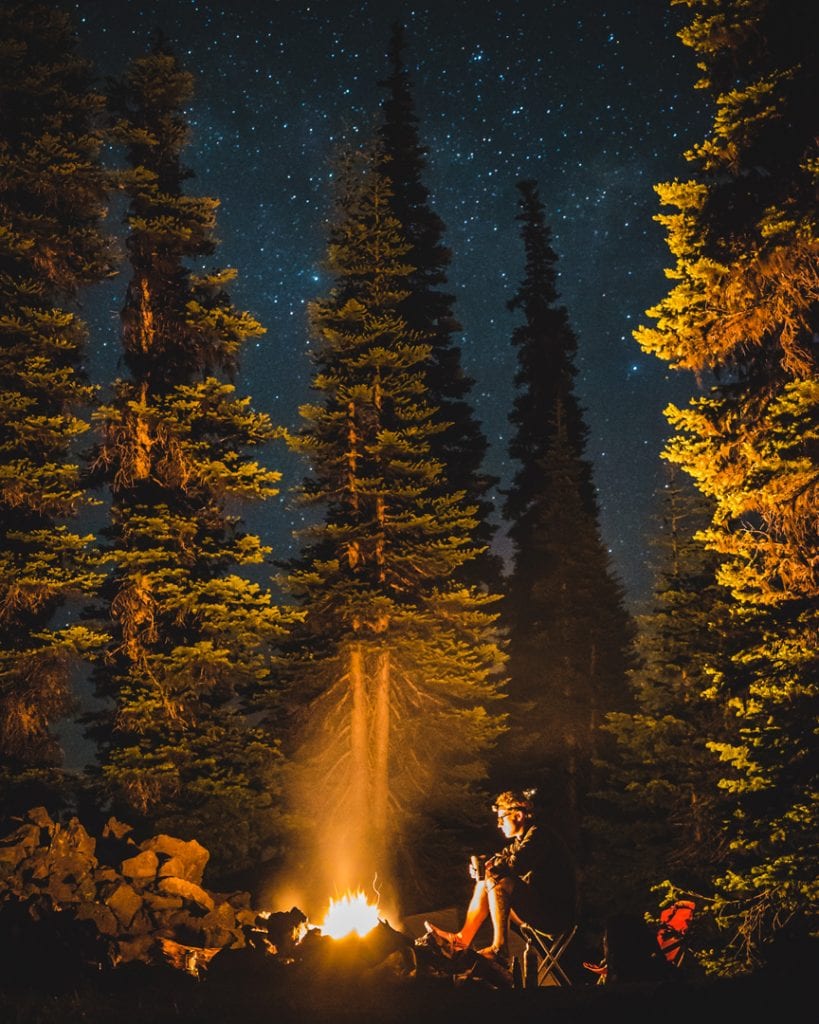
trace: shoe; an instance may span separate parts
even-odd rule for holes
[[[493,946],[488,946],[477,951],[479,955],[489,960],[507,971],[511,971],[512,965],[512,959],[504,949]]]
[[[424,926],[426,933],[446,955],[450,957],[470,947],[455,933],[451,933],[439,928],[428,921],[424,921]]]

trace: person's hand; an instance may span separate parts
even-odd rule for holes
[[[470,858],[469,867],[469,875],[474,880],[481,880],[484,876],[484,857],[479,855],[474,855]]]

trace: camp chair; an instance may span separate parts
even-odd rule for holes
[[[526,943],[523,959],[524,968],[522,982],[524,987],[555,986],[571,986],[572,982],[562,966],[560,961],[573,939],[577,930],[576,924],[560,934],[552,936],[524,922],[520,922],[515,926]],[[536,968],[532,970],[533,960],[536,960]]]

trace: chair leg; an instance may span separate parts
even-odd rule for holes
[[[561,965],[560,960],[571,942],[577,930],[577,926],[551,941],[548,936],[538,932],[530,926],[524,925],[520,930],[527,941],[527,950],[530,946],[538,950],[539,962],[537,969],[537,985],[542,986],[554,985],[559,986],[571,986],[572,982],[565,970]]]

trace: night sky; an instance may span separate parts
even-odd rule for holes
[[[343,137],[366,137],[378,113],[390,26],[397,19],[404,22],[422,141],[431,148],[426,182],[453,254],[449,283],[463,330],[460,341],[465,369],[476,380],[471,398],[490,444],[487,469],[509,484],[507,448],[516,354],[509,340],[517,319],[505,308],[523,273],[523,251],[516,224],[516,180],[536,178],[560,260],[559,290],[579,339],[577,391],[591,432],[588,450],[599,492],[602,531],[631,604],[648,596],[651,581],[646,544],[662,467],[658,456],[669,428],[661,412],[670,400],[683,404],[694,388],[692,379],[643,354],[630,334],[668,287],[662,270],[670,262],[662,228],[651,219],[659,210],[654,183],[689,174],[683,154],[707,129],[703,96],[693,90],[695,59],[674,35],[686,14],[660,0],[440,0],[435,4],[325,0],[307,2],[85,0],[61,5],[70,11],[84,52],[95,58],[100,76],[120,74],[127,59],[145,51],[154,28],[160,29],[197,80],[187,161],[196,173],[189,191],[220,197],[219,248],[210,265],[237,267],[239,278],[230,295],[265,324],[268,333],[248,345],[236,385],[277,423],[296,428],[299,404],[308,396],[306,303],[330,287],[323,268],[332,150]],[[284,471],[282,499],[245,516],[248,526],[273,543],[275,558],[291,553],[298,516],[286,491],[302,477],[303,467],[280,446],[273,446],[264,459]],[[111,378],[118,351],[118,322],[125,282],[123,276],[85,298],[85,313],[92,326],[92,372],[100,382]]]

